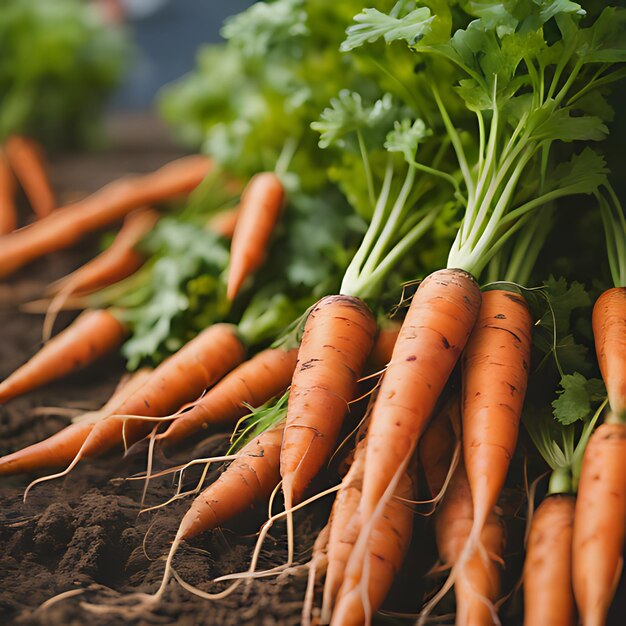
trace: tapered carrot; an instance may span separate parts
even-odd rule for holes
[[[607,389],[611,410],[622,419],[626,419],[626,287],[617,287],[606,291],[598,298],[593,310],[592,322],[597,355],[601,373]]]
[[[206,228],[211,231],[228,239],[232,239],[235,231],[240,212],[239,205],[230,209],[223,210],[210,218],[206,224]]]
[[[474,539],[478,539],[481,530],[497,501],[505,481],[510,461],[513,455],[517,439],[520,418],[528,381],[532,320],[527,304],[522,296],[502,290],[484,292],[479,317],[463,357],[463,383],[462,416],[464,460],[474,505]]]
[[[346,568],[343,582],[339,590],[330,625],[345,626],[359,626],[363,624],[370,624],[372,615],[379,609],[400,569],[411,539],[414,513],[411,508],[399,499],[393,498],[387,501],[380,515],[375,521],[368,540],[365,563],[358,563],[351,559]],[[402,499],[413,499],[415,495],[413,481],[409,472],[405,471],[395,491],[395,495]]]
[[[142,387],[112,411],[110,416],[98,423],[90,434],[80,452],[81,458],[99,455],[120,444],[124,436],[129,443],[136,441],[145,435],[152,427],[151,421],[122,417],[128,415],[155,417],[166,415],[198,397],[204,389],[211,386],[244,359],[244,348],[237,336],[235,327],[227,324],[216,324],[208,328],[157,367]]]
[[[17,213],[15,203],[15,179],[4,150],[0,149],[0,235],[4,235],[12,232],[17,227]]]
[[[232,422],[246,414],[249,410],[246,406],[258,407],[280,393],[284,392],[289,385],[295,368],[297,357],[297,349],[288,351],[278,348],[263,351],[233,370],[204,395],[191,409],[177,417],[162,434],[157,435],[156,439],[169,443],[178,443],[198,431],[211,425]]]
[[[284,198],[284,189],[280,180],[274,173],[265,172],[256,175],[252,178],[244,190],[241,198],[238,217],[232,239],[230,254],[230,263],[227,287],[227,296],[231,301],[235,298],[246,278],[260,266],[265,257],[268,243],[278,219]]]
[[[105,310],[94,310],[84,312],[67,328],[42,347],[42,349],[26,363],[0,383],[0,402],[5,402],[88,365],[120,344],[125,334],[125,328],[112,314]]]
[[[108,414],[113,408],[122,402],[139,388],[146,380],[150,370],[143,369],[138,371],[126,382],[122,383],[103,407],[99,410],[79,416],[74,422],[55,434],[42,441],[0,458],[0,475],[6,475],[27,472],[31,472],[41,469],[65,466],[73,460],[97,421]]]
[[[109,184],[85,199],[55,211],[48,217],[15,232],[6,237],[0,250],[0,276],[6,276],[34,259],[70,246],[87,234],[119,220],[136,208],[161,202],[191,191],[200,183],[211,169],[211,161],[204,156],[194,155],[176,160],[149,174],[123,178]]]
[[[48,176],[42,147],[35,140],[19,135],[11,135],[6,142],[6,152],[10,163],[28,199],[32,209],[39,219],[50,214],[55,207],[56,203],[54,195]]]
[[[603,626],[618,583],[623,565],[622,556],[626,523],[626,423],[605,423],[592,434],[584,454],[575,511],[573,537],[573,582],[576,601],[583,626]]]
[[[306,322],[291,387],[281,457],[281,471],[286,508],[290,509],[292,500],[299,500],[304,490],[332,452],[350,401],[354,398],[358,380],[373,344],[376,325],[374,318],[368,307],[358,298],[336,295],[325,297],[315,305]]]
[[[401,323],[397,321],[388,321],[384,326],[379,329],[372,351],[368,360],[368,364],[376,371],[385,368],[391,360],[393,352],[401,327]]]
[[[554,494],[545,498],[535,512],[531,524],[524,567],[524,625],[529,626],[576,626],[576,615],[572,585],[572,539],[575,503],[575,497],[565,494]]]
[[[480,305],[481,295],[475,280],[463,270],[441,270],[432,274],[422,282],[411,303],[393,351],[393,355],[384,375],[372,413],[368,436],[363,492],[360,508],[364,520],[369,519],[392,479],[400,463],[407,463],[446,383],[465,345],[476,320]]]
[[[455,584],[456,610],[456,625],[487,626],[497,623],[493,603],[498,597],[500,589],[500,574],[498,564],[502,560],[505,538],[503,525],[494,512],[490,512],[482,529],[480,540],[488,555],[486,559],[476,551],[464,561],[457,574]],[[472,496],[462,460],[457,468],[441,505],[435,515],[435,528],[437,546],[442,564],[452,568],[459,562],[473,527],[473,513]]]

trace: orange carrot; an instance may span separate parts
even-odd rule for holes
[[[211,217],[207,222],[206,227],[208,230],[228,239],[232,239],[234,234],[239,216],[240,210],[238,206],[222,211]]]
[[[175,540],[189,539],[207,530],[215,528],[237,515],[243,513],[256,503],[267,500],[280,480],[279,463],[283,426],[280,425],[261,434],[243,447],[237,457],[220,477],[197,497],[181,522]]]
[[[620,577],[623,564],[622,556],[626,523],[626,423],[605,423],[592,434],[584,454],[574,517],[573,544],[573,582],[576,601],[583,626],[603,626]]]
[[[105,310],[85,311],[66,329],[42,347],[42,349],[25,364],[0,383],[0,402],[5,402],[88,365],[120,344],[125,334],[124,326],[110,313]]]
[[[0,235],[4,235],[12,232],[17,227],[17,215],[15,203],[15,182],[13,172],[12,172],[4,150],[0,149]]]
[[[598,299],[593,310],[592,322],[598,360],[603,379],[607,389],[611,410],[622,419],[626,419],[626,287],[618,287],[605,291]]]
[[[208,328],[157,367],[142,387],[112,411],[110,416],[99,422],[90,434],[80,452],[80,458],[96,456],[121,443],[125,434],[127,441],[135,442],[151,430],[151,421],[121,417],[125,415],[136,415],[155,417],[169,414],[185,403],[196,399],[206,387],[210,387],[244,359],[244,348],[237,336],[235,327],[227,324],[216,324]]]
[[[397,321],[388,321],[384,326],[379,329],[373,349],[368,360],[368,364],[375,371],[385,368],[391,360],[393,352],[401,327],[401,323]]]
[[[393,351],[393,355],[384,375],[372,413],[368,436],[362,501],[360,506],[363,521],[369,520],[376,506],[388,487],[400,464],[408,462],[475,323],[480,305],[481,295],[475,280],[466,271],[446,269],[433,273],[422,282],[411,303]]]
[[[136,208],[161,202],[191,191],[202,181],[211,168],[211,161],[203,156],[195,155],[176,160],[149,174],[124,178],[113,182],[83,200],[56,210],[48,217],[15,232],[6,237],[0,250],[0,276],[6,276],[34,259],[70,246],[87,234],[117,221]]]
[[[484,626],[496,624],[493,603],[499,595],[500,583],[500,575],[497,563],[502,561],[505,535],[503,525],[495,513],[490,512],[483,527],[480,539],[490,558],[484,559],[478,552],[474,552],[463,564],[456,577],[455,585],[456,607],[456,623],[460,625]],[[459,561],[473,528],[473,513],[472,496],[462,460],[452,479],[451,483],[435,516],[435,525],[436,539],[440,557],[444,565],[454,567]]]
[[[572,538],[575,503],[574,497],[564,494],[554,494],[545,498],[535,512],[531,524],[524,567],[524,625],[529,626],[575,626],[576,622],[571,570]]]
[[[211,389],[188,411],[178,416],[162,434],[157,435],[156,439],[171,443],[178,443],[198,431],[211,425],[234,421],[246,414],[249,410],[244,404],[254,407],[258,407],[277,395],[285,391],[289,385],[295,368],[297,357],[297,349],[288,351],[278,348],[263,351],[233,370]]]
[[[474,504],[474,539],[478,539],[481,530],[497,501],[505,481],[508,469],[516,444],[521,413],[528,381],[532,319],[524,298],[508,291],[493,290],[484,293],[479,318],[463,356],[463,384],[462,417],[464,461]]]
[[[6,475],[27,472],[31,472],[41,469],[65,466],[73,460],[97,421],[103,417],[112,409],[139,388],[145,381],[149,374],[148,370],[142,369],[135,373],[128,381],[121,384],[108,401],[100,410],[87,413],[75,418],[74,422],[53,435],[42,441],[0,458],[0,475]]]
[[[50,182],[48,178],[43,150],[41,146],[34,140],[23,136],[13,135],[6,140],[6,152],[10,163],[30,203],[31,207],[38,218],[43,218],[50,214],[55,207],[56,203]]]
[[[346,568],[344,579],[337,596],[336,606],[332,616],[331,625],[349,626],[358,626],[371,623],[371,615],[379,609],[400,569],[411,539],[414,513],[411,508],[398,499],[392,498],[386,502],[380,516],[376,519],[367,543],[367,560],[361,564],[351,559]],[[413,481],[409,472],[404,471],[394,495],[404,499],[411,499],[415,497]]]
[[[241,197],[238,217],[232,239],[230,254],[230,264],[227,287],[227,298],[232,301],[236,296],[246,278],[260,266],[264,260],[268,243],[278,219],[284,198],[284,189],[280,180],[274,173],[264,172],[253,177],[245,188]]]
[[[281,457],[281,471],[286,509],[290,509],[293,501],[299,500],[304,490],[333,451],[349,402],[354,398],[358,380],[373,344],[376,325],[373,315],[363,301],[353,297],[336,295],[325,297],[315,305],[306,322],[291,387]]]

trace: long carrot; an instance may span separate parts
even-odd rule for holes
[[[497,562],[501,561],[504,547],[504,529],[500,519],[491,511],[482,529],[480,540],[490,558],[484,559],[477,551],[464,561],[457,574],[455,584],[456,610],[456,625],[489,626],[496,623],[493,602],[498,598],[500,587],[500,574]],[[435,515],[436,540],[440,557],[444,565],[454,567],[460,560],[473,528],[473,511],[472,496],[462,460],[457,468],[441,505]]]
[[[97,421],[107,414],[144,384],[149,374],[149,370],[143,369],[136,372],[128,381],[121,384],[104,406],[100,410],[91,412],[80,416],[71,424],[44,440],[0,458],[0,475],[6,475],[27,472],[31,472],[41,469],[65,466],[73,460]]]
[[[55,207],[56,203],[54,195],[48,176],[42,147],[35,140],[19,135],[11,135],[6,142],[6,152],[10,163],[30,203],[31,207],[38,218],[43,218],[50,214]]]
[[[474,532],[472,538],[478,540],[482,528],[496,503],[505,481],[510,461],[514,452],[529,374],[532,319],[524,298],[508,291],[493,290],[484,293],[479,318],[463,356],[463,383],[462,416],[464,460],[474,506]]]
[[[468,338],[476,320],[480,305],[481,295],[475,280],[463,270],[447,270],[436,271],[422,282],[411,303],[394,349],[392,358],[384,375],[372,413],[368,436],[362,501],[360,506],[364,522],[370,518],[377,504],[389,485],[400,463],[407,463]]]
[[[41,350],[22,366],[0,383],[0,402],[5,402],[88,365],[120,344],[125,334],[124,326],[110,313],[105,310],[85,311],[67,328],[43,346]]]
[[[0,235],[4,235],[12,232],[17,227],[17,213],[15,203],[15,181],[14,176],[4,150],[0,149]]]
[[[524,625],[529,626],[576,626],[575,608],[572,584],[572,539],[575,503],[575,497],[565,494],[554,494],[545,498],[534,513],[531,524],[524,567]]]
[[[232,239],[230,254],[230,264],[227,287],[227,296],[231,301],[235,298],[246,278],[259,267],[265,258],[267,245],[278,219],[284,198],[284,189],[280,180],[275,174],[266,172],[255,175],[244,189],[241,199],[238,216]]]
[[[285,391],[289,385],[295,368],[297,357],[297,349],[286,351],[280,348],[270,349],[261,352],[232,371],[211,389],[188,411],[182,414],[171,423],[166,431],[158,435],[155,439],[174,444],[181,441],[209,425],[233,421],[245,415],[248,410],[245,405],[258,407],[276,395]]]
[[[370,534],[367,549],[367,560],[361,565],[352,560],[347,564],[343,582],[337,596],[336,604],[330,625],[345,626],[358,626],[371,623],[371,617],[380,607],[400,569],[411,539],[414,513],[411,508],[399,499],[393,498],[387,501],[381,514],[376,520]],[[413,480],[409,472],[405,471],[394,494],[403,499],[412,499],[415,495]],[[365,585],[365,593],[361,589]]]
[[[349,403],[354,397],[358,380],[372,346],[376,328],[374,317],[367,306],[358,298],[335,295],[325,297],[316,304],[306,322],[291,387],[281,457],[281,472],[286,505],[286,509],[290,509],[293,500],[299,500],[304,490],[331,454]]]
[[[574,592],[583,626],[603,626],[618,583],[623,564],[622,554],[626,527],[626,424],[605,422],[592,434],[584,454],[574,517],[573,546],[573,578]]]
[[[109,184],[85,199],[55,211],[48,217],[15,232],[6,237],[0,250],[0,276],[6,276],[31,261],[52,252],[71,246],[85,235],[120,219],[136,208],[155,204],[192,191],[204,178],[211,169],[211,161],[206,157],[195,155],[176,160],[149,174],[123,178]]]
[[[593,310],[592,321],[596,351],[601,372],[607,389],[611,409],[619,418],[626,419],[626,287],[617,287],[606,291],[598,298]]]
[[[374,345],[368,360],[368,364],[373,370],[377,371],[386,367],[392,358],[393,350],[401,329],[401,323],[397,321],[388,321],[384,326],[379,329]]]

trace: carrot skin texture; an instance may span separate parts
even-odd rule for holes
[[[500,572],[496,561],[500,561],[504,550],[505,536],[504,527],[496,514],[491,511],[482,529],[481,542],[490,557],[487,563],[478,552],[474,552],[457,573],[455,584],[456,610],[456,626],[490,626],[495,623],[490,610],[485,600],[493,602],[497,599],[500,591]],[[469,538],[474,523],[472,497],[462,460],[457,468],[442,502],[435,515],[435,531],[440,560],[446,565],[452,567],[457,563]]]
[[[524,625],[529,626],[576,626],[576,613],[573,593],[571,568],[572,554],[572,540],[575,504],[575,497],[564,494],[555,494],[545,498],[535,512],[531,524],[524,567]]]
[[[505,481],[510,461],[516,445],[520,418],[528,381],[530,355],[532,319],[524,298],[516,294],[501,290],[484,292],[479,317],[463,355],[463,381],[462,414],[464,460],[474,504],[474,517],[477,525],[482,525],[496,503]]]
[[[5,402],[68,374],[91,363],[120,344],[126,332],[124,327],[112,314],[105,310],[93,310],[82,313],[71,325],[48,342],[26,363],[0,383],[0,402]]]
[[[272,492],[280,480],[279,461],[283,429],[280,425],[263,433],[243,447],[238,456],[220,476],[217,480],[202,492],[195,500],[181,522],[177,535],[179,539],[189,539],[207,530],[216,528],[237,515],[243,513],[256,503],[268,500]]]
[[[622,557],[626,523],[626,424],[604,423],[595,430],[587,445],[583,459],[574,519],[573,542],[573,574],[574,594],[583,626],[602,626],[605,622],[623,565]]]
[[[84,199],[56,210],[46,218],[10,234],[4,241],[0,253],[0,277],[4,277],[37,258],[73,245],[85,235],[119,220],[136,208],[161,202],[191,191],[202,181],[211,168],[211,160],[199,155],[194,155],[176,160],[149,174],[124,178],[111,183]]]
[[[24,136],[14,135],[7,139],[6,144],[7,156],[36,216],[40,219],[50,214],[56,206],[56,202],[48,176],[42,147],[35,141]]]
[[[368,363],[375,372],[386,367],[391,360],[393,352],[401,327],[401,323],[397,321],[391,321],[385,326],[379,329],[372,351],[368,360]]]
[[[284,392],[290,384],[297,358],[297,349],[286,351],[280,348],[274,349],[270,348],[259,353],[230,372],[204,395],[195,406],[175,419],[164,433],[157,435],[157,439],[169,444],[176,444],[197,432],[213,424],[231,423],[249,412],[244,403],[257,408],[278,394]]]
[[[5,152],[4,150],[0,149],[0,235],[5,235],[12,232],[17,226],[17,213],[15,203],[15,179]]]
[[[368,601],[372,614],[379,609],[400,569],[411,540],[414,513],[412,509],[398,499],[391,498],[386,504],[380,517],[375,522],[367,545],[368,573],[367,593]],[[364,571],[361,563],[352,562],[347,565],[343,582],[338,593],[336,605],[331,622],[332,626],[359,626],[365,623],[366,615],[360,588]],[[414,499],[414,487],[412,477],[405,471],[394,494],[405,499]]]
[[[375,319],[366,304],[357,298],[347,296],[335,295],[323,298],[315,305],[306,322],[290,391],[281,456],[281,473],[283,480],[283,489],[287,499],[292,496],[296,502],[332,452],[350,402],[355,396],[357,383],[372,347],[376,328]]]
[[[227,297],[231,302],[235,298],[246,278],[260,267],[265,257],[268,244],[279,217],[284,199],[284,189],[280,180],[274,173],[264,172],[254,176],[243,191],[239,208],[239,213],[233,233],[230,251],[230,264],[227,285]]]
[[[236,334],[236,328],[227,324],[215,324],[206,329],[177,352],[164,361],[155,369],[142,387],[112,411],[109,417],[99,423],[90,434],[81,453],[83,457],[96,456],[121,443],[125,435],[127,441],[134,442],[147,434],[154,427],[154,422],[137,419],[118,417],[124,415],[138,415],[156,417],[169,414],[183,404],[197,398],[205,388],[210,387],[244,359],[244,348]]]
[[[621,420],[626,420],[626,287],[617,287],[606,291],[599,297],[594,306],[592,320],[594,337],[599,366],[607,389],[611,409]]]
[[[361,510],[365,519],[369,518],[393,477],[399,462],[408,462],[453,369],[468,339],[477,317],[482,295],[475,280],[463,270],[448,270],[435,271],[422,282],[411,303],[394,349],[392,358],[384,375],[372,413],[369,430]]]

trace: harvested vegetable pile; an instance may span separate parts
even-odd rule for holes
[[[0,456],[0,475],[24,475],[24,506],[93,464],[118,479],[103,488],[112,510],[87,493],[77,507],[92,508],[92,515],[48,508],[35,527],[24,519],[36,554],[49,544],[48,524],[71,525],[75,531],[58,567],[81,575],[60,577],[29,621],[52,619],[182,620],[182,594],[196,595],[197,619],[214,623],[366,624],[386,620],[410,623],[603,625],[618,617],[626,519],[626,218],[604,154],[614,113],[610,90],[626,73],[626,9],[560,0],[377,2],[278,0],[257,4],[224,24],[226,43],[200,51],[198,69],[162,93],[161,110],[180,137],[202,153],[179,158],[150,173],[121,178],[15,232],[9,227],[0,240],[0,275],[7,277],[40,257],[51,258],[101,229],[123,222],[102,252],[20,307],[43,318],[42,349],[0,383],[0,402],[7,403],[115,353],[123,355],[128,371],[108,398],[88,413],[64,407],[72,422],[49,437]],[[202,539],[224,527],[231,529],[231,551]],[[81,535],[81,519],[92,541],[115,547],[115,554],[97,553]],[[71,325],[55,333],[63,311],[80,311]],[[147,565],[147,547],[156,533],[160,558]],[[593,252],[593,267],[576,256],[582,248]],[[104,516],[94,532],[94,510]],[[279,610],[268,598],[288,603]]]

